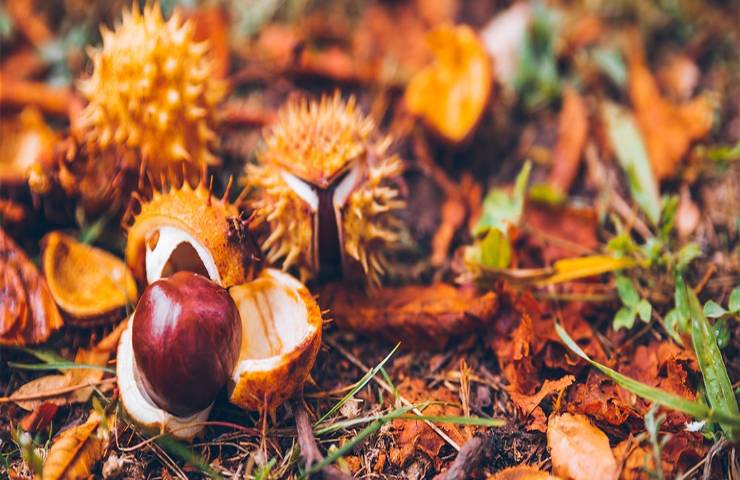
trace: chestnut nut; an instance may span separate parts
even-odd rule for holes
[[[169,277],[160,279],[148,286],[141,297],[134,313],[131,329],[134,358],[134,375],[139,388],[145,396],[160,408],[177,416],[184,417],[207,408],[227,382],[238,361],[242,339],[242,327],[238,309],[227,291],[205,277],[191,272],[181,271]]]

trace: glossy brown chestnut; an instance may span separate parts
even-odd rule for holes
[[[234,302],[227,291],[205,277],[190,272],[180,271],[169,277],[158,280],[147,287],[139,301],[133,317],[132,334],[136,381],[152,402],[164,410],[178,416],[186,416],[207,408],[214,400],[229,378],[238,360],[242,336],[240,316]]]

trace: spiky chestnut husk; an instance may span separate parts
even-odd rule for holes
[[[177,9],[169,20],[164,20],[158,3],[148,4],[141,13],[135,1],[131,11],[125,11],[121,23],[112,31],[102,26],[103,47],[89,51],[94,67],[91,77],[80,82],[79,89],[89,101],[82,114],[80,126],[88,143],[102,151],[112,145],[122,145],[136,150],[148,167],[156,171],[181,161],[212,164],[219,163],[210,151],[217,146],[215,107],[225,97],[226,84],[215,77],[211,60],[207,57],[208,43],[194,41],[194,29],[190,21],[183,22]]]
[[[207,187],[204,174],[201,181],[194,188],[186,179],[177,187],[177,179],[168,183],[163,177],[160,189],[154,188],[148,200],[135,193],[122,222],[128,233],[126,251],[126,260],[134,275],[141,281],[151,283],[162,276],[184,269],[200,273],[225,288],[251,280],[260,267],[259,251],[249,229],[249,219],[233,204],[228,201],[231,181],[221,199],[212,195],[212,181]],[[193,252],[198,256],[196,264],[192,264],[192,259],[184,259],[188,264],[178,264],[177,251],[184,244],[190,244],[190,258]]]
[[[81,209],[87,218],[93,218],[104,213],[118,218],[126,208],[132,192],[136,189],[139,180],[140,168],[137,154],[121,146],[112,146],[104,151],[91,150],[89,145],[79,142],[75,137],[71,136],[56,144],[49,162],[39,162],[31,171],[28,182],[35,204],[40,206],[45,216],[60,223],[69,222]]]
[[[344,102],[338,93],[331,97],[324,96],[319,102],[304,99],[289,101],[279,114],[278,121],[264,132],[264,148],[257,153],[257,163],[247,165],[245,182],[251,194],[249,203],[257,218],[268,223],[270,232],[262,241],[261,247],[269,263],[281,263],[284,270],[295,267],[303,281],[325,273],[327,269],[340,269],[344,273],[360,268],[369,284],[378,285],[385,270],[387,248],[398,241],[400,223],[393,213],[404,206],[400,196],[397,180],[402,172],[402,162],[397,156],[387,154],[391,139],[379,135],[373,121],[359,110],[353,97]]]

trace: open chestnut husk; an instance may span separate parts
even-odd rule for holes
[[[306,287],[292,276],[276,269],[266,269],[252,282],[232,287],[229,291],[239,310],[244,334],[242,338],[239,359],[229,382],[230,402],[247,410],[273,411],[286,400],[301,389],[313,366],[321,343],[322,321],[320,308]]]
[[[119,343],[117,371],[123,405],[131,417],[144,428],[168,431],[179,438],[191,438],[200,430],[199,423],[207,419],[213,402],[230,377],[237,363],[242,342],[242,326],[237,308],[227,291],[205,277],[191,272],[181,271],[155,282],[146,288]]]
[[[150,283],[178,271],[185,270],[198,273],[227,288],[250,280],[259,266],[258,251],[239,209],[228,201],[229,187],[221,198],[214,196],[204,177],[194,188],[185,179],[180,186],[162,186],[160,190],[155,190],[149,199],[135,198],[124,219],[128,232],[126,251],[126,261],[136,277],[143,282]]]

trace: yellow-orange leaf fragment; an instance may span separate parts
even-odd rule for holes
[[[554,274],[537,282],[540,285],[550,285],[620,270],[631,267],[635,265],[635,261],[627,258],[619,258],[606,255],[594,255],[590,256],[562,259],[557,261],[553,264]]]
[[[551,417],[548,424],[547,435],[547,442],[552,461],[553,472],[561,477],[576,480],[607,479],[614,478],[617,472],[617,463],[608,441],[606,434],[592,424],[585,415],[566,414]]]
[[[713,102],[705,94],[678,105],[664,99],[661,95],[656,82],[646,63],[642,49],[638,42],[634,42],[629,54],[629,94],[656,178],[660,180],[671,176],[693,142],[702,138],[708,134],[713,123],[714,107]]]
[[[405,104],[412,113],[421,117],[429,127],[449,142],[458,143],[467,138],[481,117],[489,98],[493,77],[491,60],[476,33],[467,25],[454,26],[446,24],[436,28],[428,34],[428,45],[434,56],[432,64],[415,74],[409,83],[405,96]]]
[[[43,480],[59,480],[86,479],[92,477],[91,469],[102,457],[108,445],[109,439],[109,430],[98,413],[93,410],[85,423],[69,429],[61,433],[55,440],[44,463],[42,475]]]
[[[488,477],[488,480],[558,480],[558,478],[551,475],[546,472],[544,472],[533,466],[525,465],[517,465],[519,466],[510,467],[498,472],[493,475]]]

